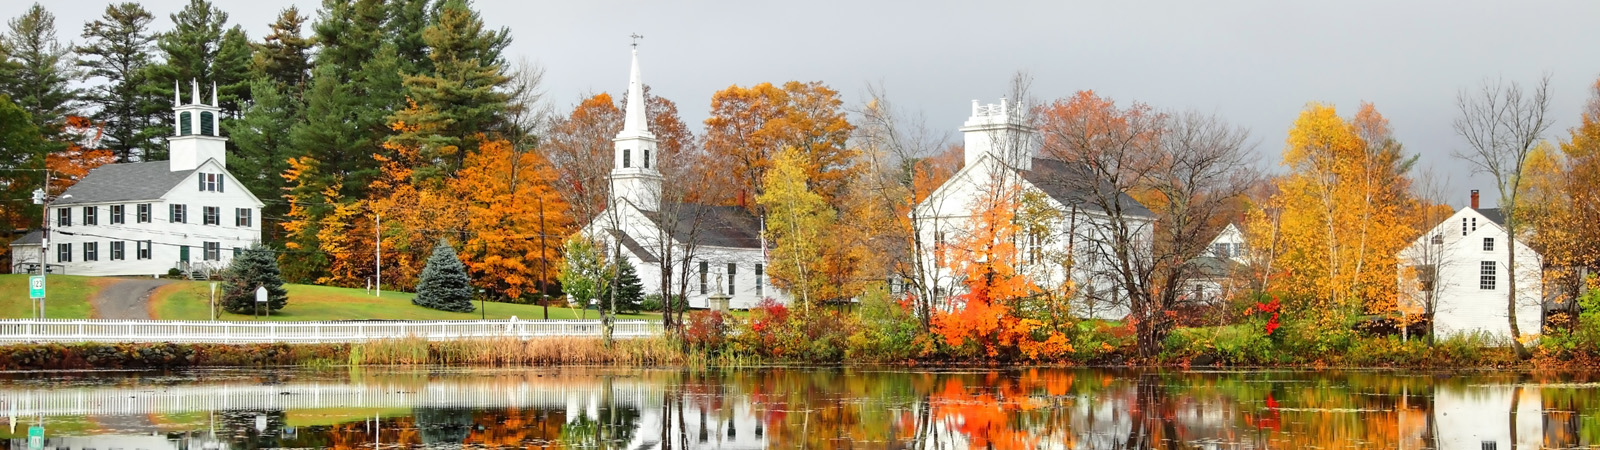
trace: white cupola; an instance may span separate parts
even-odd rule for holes
[[[220,136],[220,111],[215,83],[211,92],[211,101],[209,105],[201,102],[199,86],[197,80],[191,80],[192,89],[191,100],[188,104],[182,103],[176,82],[173,102],[174,118],[174,136],[169,137],[169,171],[194,170],[207,160],[214,159],[226,167],[226,138]]]
[[[967,166],[973,166],[985,155],[992,156],[1005,165],[1016,170],[1031,170],[1032,160],[1037,138],[1037,132],[1025,123],[1025,107],[1019,103],[1012,103],[1003,97],[999,104],[980,105],[977,100],[972,100],[972,113],[960,129],[964,138],[964,159]]]
[[[657,139],[649,130],[636,43],[632,53],[630,77],[623,129],[614,139],[614,167],[611,173],[611,195],[613,204],[624,200],[645,211],[655,211],[659,209],[661,195],[662,177],[658,169]]]

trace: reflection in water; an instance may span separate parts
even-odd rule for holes
[[[171,374],[120,373],[14,374],[0,379],[0,412],[8,420],[0,446],[26,448],[27,426],[44,422],[48,448],[86,449],[327,448],[755,449],[759,448],[1008,449],[1254,449],[1333,448],[1442,449],[1585,448],[1600,443],[1600,386],[1583,376],[1369,372],[1193,372],[1043,369],[981,370],[755,369],[705,372],[558,368],[523,370],[361,370],[344,373],[289,371],[200,371]]]

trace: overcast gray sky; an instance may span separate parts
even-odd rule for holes
[[[676,101],[684,118],[698,132],[713,93],[734,84],[820,80],[841,91],[847,104],[858,104],[868,83],[882,83],[899,106],[925,115],[929,126],[954,133],[968,113],[971,99],[996,102],[1012,73],[1023,69],[1034,75],[1036,95],[1049,100],[1090,88],[1121,103],[1137,100],[1159,107],[1214,112],[1250,129],[1265,167],[1275,168],[1288,129],[1307,101],[1331,102],[1347,117],[1364,101],[1374,102],[1409,151],[1421,154],[1421,164],[1449,176],[1457,207],[1465,202],[1467,188],[1491,189],[1485,177],[1471,177],[1469,166],[1450,155],[1463,144],[1451,129],[1456,92],[1494,76],[1531,84],[1544,72],[1552,75],[1554,139],[1565,138],[1600,71],[1594,43],[1600,42],[1600,1],[1202,1],[1077,2],[925,1],[887,2],[819,0],[803,2],[700,1],[665,2],[477,0],[476,5],[490,25],[510,27],[514,38],[507,58],[524,57],[547,67],[546,90],[559,111],[568,111],[583,93],[608,91],[618,95],[626,88],[629,33],[646,35],[640,46],[643,75],[655,94]],[[321,1],[297,0],[217,1],[256,40],[279,10],[293,4],[312,15]],[[77,40],[83,23],[101,14],[106,1],[45,2],[57,18],[62,37]],[[163,31],[186,0],[143,0],[158,17],[153,27]],[[0,0],[0,17],[17,17],[32,1]]]

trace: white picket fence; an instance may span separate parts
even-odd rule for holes
[[[104,342],[243,343],[338,343],[397,338],[416,337],[432,340],[511,337],[526,339],[544,337],[600,337],[603,331],[600,320],[562,320],[540,321],[512,320],[448,321],[333,321],[311,322],[233,322],[142,320],[101,320],[47,319],[43,320],[0,320],[0,342]],[[662,333],[661,322],[638,320],[614,321],[613,338],[624,339],[656,336]]]

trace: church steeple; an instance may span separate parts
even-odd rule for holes
[[[191,100],[183,104],[176,81],[174,88],[174,135],[168,138],[169,144],[169,170],[174,171],[193,170],[209,159],[215,159],[226,166],[225,148],[226,138],[220,136],[220,108],[217,100],[216,85],[212,86],[211,104],[202,103],[198,80],[191,80]]]
[[[636,43],[632,53],[631,66],[623,130],[614,138],[614,167],[611,173],[611,195],[613,203],[628,202],[641,210],[654,211],[659,209],[662,181],[662,177],[657,168],[657,140],[648,128],[648,120]]]

